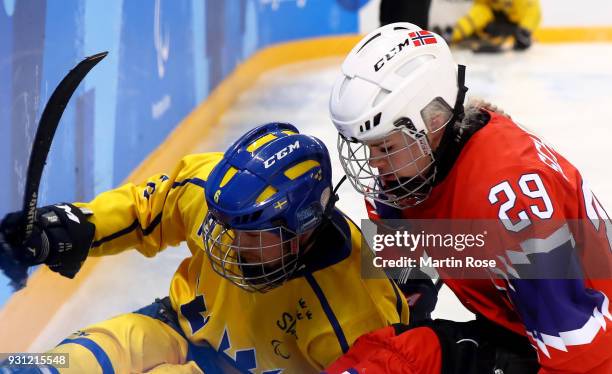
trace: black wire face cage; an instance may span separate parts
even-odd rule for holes
[[[339,134],[337,145],[341,164],[349,180],[355,189],[366,198],[397,208],[402,209],[415,206],[421,203],[429,196],[435,176],[435,160],[427,139],[424,133],[419,133],[402,126],[383,139],[369,143],[362,143],[351,141]],[[376,153],[381,155],[372,156],[373,143],[380,149]],[[392,145],[390,138],[395,138]]]
[[[205,249],[213,269],[218,274],[242,289],[251,292],[266,292],[283,284],[295,271],[298,265],[299,251],[299,235],[281,226],[263,230],[234,230],[217,220],[215,216],[209,212],[205,219],[203,227],[203,237]]]

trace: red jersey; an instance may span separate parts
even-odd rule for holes
[[[516,235],[515,254],[506,258],[508,268],[530,256],[539,256],[539,260],[554,262],[554,255],[577,245],[581,262],[590,263],[599,262],[604,269],[612,269],[612,254],[610,248],[612,229],[607,215],[574,166],[534,135],[523,129],[501,114],[490,112],[491,120],[468,140],[447,176],[434,187],[429,198],[420,205],[401,211],[401,217],[409,219],[500,219],[511,235]],[[469,310],[511,330],[527,336],[537,351],[542,373],[573,372],[612,373],[612,316],[609,309],[609,298],[612,294],[612,281],[609,276],[592,279],[586,276],[575,279],[529,279],[491,280],[449,279],[444,281]],[[536,238],[526,238],[521,232],[526,226],[547,220],[555,224]],[[585,232],[579,241],[564,222],[572,220],[583,220]],[[370,219],[388,218],[383,207],[377,210],[368,204]]]

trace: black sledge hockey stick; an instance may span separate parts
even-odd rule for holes
[[[103,52],[88,57],[81,61],[68,73],[54,90],[44,109],[38,125],[31,151],[27,172],[22,211],[24,220],[20,237],[24,242],[31,236],[36,218],[36,210],[39,187],[43,171],[52,142],[55,133],[63,113],[71,97],[80,83],[92,68],[106,56],[109,52]],[[11,286],[17,291],[25,286],[27,279],[27,266],[15,258],[10,247],[0,233],[0,268],[11,281]]]

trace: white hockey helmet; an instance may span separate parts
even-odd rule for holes
[[[409,23],[393,23],[375,30],[363,38],[352,50],[342,65],[342,73],[333,86],[330,101],[331,119],[339,133],[338,144],[341,162],[348,178],[356,189],[365,196],[394,207],[403,208],[421,203],[428,195],[435,175],[435,160],[426,135],[439,130],[463,112],[463,99],[466,90],[463,85],[464,67],[460,67],[458,80],[458,68],[447,44],[441,36]],[[428,163],[419,162],[419,169],[414,178],[404,179],[397,172],[409,165],[395,165],[395,169],[382,172],[371,166],[371,156],[366,143],[383,140],[394,132],[403,132],[406,150],[416,144],[420,150],[415,159],[428,158]],[[442,125],[430,129],[424,117],[427,113],[426,109],[433,106],[446,108],[449,114]],[[392,186],[385,186],[381,179],[389,179],[388,174],[393,174],[398,181]]]

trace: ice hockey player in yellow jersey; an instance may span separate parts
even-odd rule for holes
[[[331,166],[327,150],[321,140],[302,134],[290,124],[272,123],[257,127],[241,137],[224,153],[195,154],[184,158],[171,175],[158,174],[139,185],[129,184],[101,194],[89,203],[59,204],[39,209],[33,242],[11,244],[16,256],[31,263],[46,263],[54,270],[68,277],[75,275],[86,256],[106,256],[133,248],[149,258],[167,247],[186,241],[192,255],[182,261],[171,282],[169,295],[142,309],[84,328],[65,339],[51,351],[70,353],[70,368],[58,370],[62,373],[132,373],[136,372],[171,373],[298,373],[319,372],[345,352],[360,335],[393,323],[408,322],[408,306],[394,283],[381,275],[381,279],[361,279],[361,234],[356,226],[333,206],[336,199],[331,183]],[[9,244],[16,216],[12,213],[3,220],[0,231]],[[46,259],[40,254],[23,254],[25,247],[40,248],[45,240],[49,242]]]
[[[533,33],[539,25],[541,18],[540,0],[475,0],[472,6],[467,14],[458,20],[449,38],[452,43],[457,43],[469,37],[474,36],[482,42],[493,48],[485,51],[501,50],[501,44],[511,36],[514,40],[513,48],[517,50],[525,50],[531,46]]]

